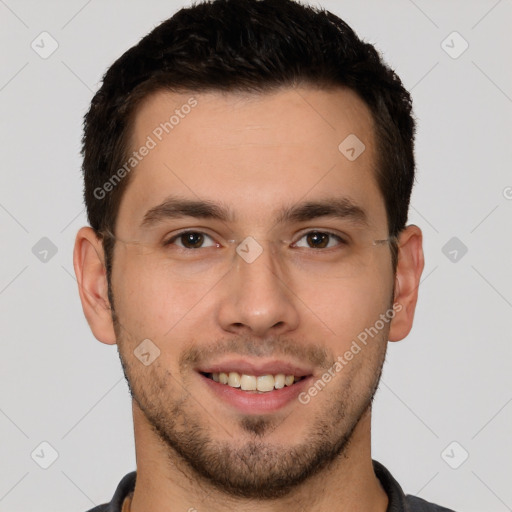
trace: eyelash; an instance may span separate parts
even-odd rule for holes
[[[321,248],[309,248],[316,251],[328,251],[340,246],[346,245],[349,243],[342,237],[332,232],[323,230],[311,230],[302,234],[299,240],[312,233],[322,234],[327,235],[338,240],[339,244],[335,247]],[[169,240],[163,242],[163,246],[168,246],[173,244],[173,242],[183,236],[191,233],[204,235],[208,237],[213,240],[213,237],[206,233],[201,231],[193,230],[186,230],[172,236]],[[180,250],[187,251],[196,251],[200,249],[206,249],[201,247],[194,249],[183,247],[178,246]]]

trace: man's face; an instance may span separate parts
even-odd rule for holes
[[[197,106],[180,110],[193,95],[158,92],[147,99],[137,112],[131,145],[133,151],[148,143],[148,135],[156,144],[136,167],[122,200],[117,221],[112,280],[118,346],[123,365],[140,418],[155,431],[174,458],[177,452],[197,472],[225,491],[245,497],[269,497],[282,495],[337,457],[370,404],[377,385],[384,358],[389,327],[387,322],[348,363],[344,356],[360,333],[373,326],[392,305],[393,281],[389,245],[374,242],[388,237],[385,207],[375,179],[376,148],[370,111],[353,92],[345,90],[323,91],[304,88],[248,97],[211,93],[194,94]],[[203,216],[170,215],[176,205],[146,213],[171,197],[192,201],[208,201],[228,210],[232,218],[215,218],[196,208]],[[304,203],[339,200],[337,217],[305,208],[300,216],[277,215]],[[244,390],[216,381],[218,373],[232,374],[230,384],[238,384],[235,373],[242,375],[244,386],[252,387],[258,376],[273,375],[259,380],[260,387],[276,385],[281,389],[263,392]],[[353,133],[366,147],[354,161],[350,148],[344,153],[337,147]],[[179,109],[182,115],[169,133],[156,129]],[[334,375],[316,395],[308,391],[330,368]],[[283,388],[280,374],[295,377],[298,382]],[[145,354],[141,363],[139,345],[146,339]],[[333,366],[339,355],[345,362],[342,369]]]

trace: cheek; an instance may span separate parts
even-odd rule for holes
[[[331,339],[332,348],[337,354],[351,343],[361,332],[373,325],[390,306],[392,291],[392,276],[383,273],[379,276],[367,276],[363,279],[346,279],[324,285],[321,290],[309,288],[309,292],[305,287],[297,294],[308,308],[314,313],[312,322],[320,323]]]
[[[180,328],[186,324],[186,318],[204,294],[199,288],[184,280],[165,272],[161,265],[153,264],[149,258],[127,257],[120,257],[116,262],[112,278],[115,306],[120,321],[135,334],[145,337],[161,339],[176,327]]]

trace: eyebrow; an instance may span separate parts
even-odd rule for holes
[[[185,217],[191,217],[201,219],[211,219],[226,222],[236,222],[236,216],[232,209],[222,204],[207,200],[194,200],[172,196],[168,196],[161,204],[149,209],[145,214],[139,227],[147,229],[168,219],[175,219]],[[276,212],[275,223],[279,224],[308,221],[321,217],[329,217],[352,221],[357,224],[368,226],[368,220],[365,210],[346,197],[334,197],[324,199],[304,202],[290,206],[285,206]]]

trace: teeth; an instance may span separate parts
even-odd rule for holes
[[[277,374],[274,378],[274,386],[276,389],[280,389],[284,387],[285,385],[285,381],[286,379],[284,374]]]
[[[259,391],[266,392],[271,391],[274,389],[274,385],[275,381],[273,376],[271,375],[263,375],[265,376],[261,376],[257,377],[257,390]]]
[[[236,372],[230,372],[229,375],[228,380],[228,384],[229,386],[237,388],[240,387],[240,375]]]
[[[242,374],[240,378],[241,389],[244,390],[248,391],[252,391],[257,389],[257,378],[254,376]]]
[[[287,375],[283,374],[255,376],[254,375],[240,374],[237,372],[228,372],[230,373],[220,372],[218,373],[212,373],[211,376],[214,381],[247,391],[269,392],[275,389],[281,389],[287,386],[291,386],[297,379],[292,375]]]

